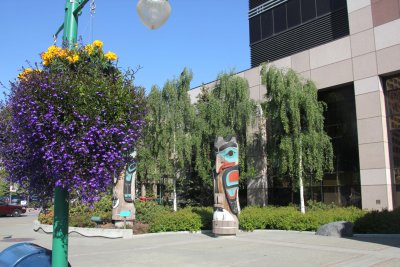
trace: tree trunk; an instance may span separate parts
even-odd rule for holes
[[[141,197],[146,197],[146,186],[145,182],[142,182],[141,185]]]
[[[152,188],[153,194],[155,199],[157,199],[158,194],[157,193],[157,183],[154,179],[152,183]]]
[[[304,215],[305,211],[304,194],[303,180],[300,176],[299,178],[300,190],[300,203],[301,213],[303,213]]]
[[[300,145],[299,162],[299,178],[300,196],[300,205],[301,213],[305,214],[304,194],[304,190],[302,174],[302,148],[301,135],[300,138]]]
[[[177,212],[177,199],[176,186],[176,182],[178,178],[179,180],[180,175],[179,171],[177,171],[174,178],[173,183],[173,211]]]
[[[176,177],[174,177],[173,184],[173,211],[176,212],[177,210],[177,203],[176,188]]]

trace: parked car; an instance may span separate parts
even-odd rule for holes
[[[24,206],[13,204],[9,204],[3,200],[1,198],[0,200],[0,216],[10,215],[16,217],[18,217],[22,215],[20,214],[26,213],[26,209]]]

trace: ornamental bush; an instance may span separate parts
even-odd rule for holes
[[[152,224],[157,216],[162,216],[171,212],[170,208],[166,206],[160,205],[153,201],[142,201],[138,200],[140,201],[135,201],[136,215],[136,219],[135,217],[136,222],[144,224]]]
[[[111,223],[112,212],[112,208],[110,204],[112,201],[111,195],[103,195],[99,201],[95,203],[91,206],[77,202],[71,203],[69,210],[69,226],[76,227],[85,227],[92,228],[96,227],[96,223],[91,221],[91,216],[99,216],[101,219],[103,224]],[[38,221],[43,224],[53,224],[54,208],[55,207],[51,207],[44,212],[40,213],[38,217]]]
[[[102,41],[96,41],[91,44],[70,50],[52,45],[46,52],[40,54],[43,60],[41,69],[26,68],[11,85],[11,92],[6,102],[1,105],[0,118],[0,157],[9,176],[8,180],[17,183],[43,198],[52,198],[54,187],[59,186],[75,194],[86,203],[92,203],[97,200],[100,192],[104,192],[112,182],[112,176],[122,168],[128,159],[127,151],[131,151],[140,136],[144,126],[145,104],[143,90],[136,88],[133,83],[133,73],[122,73],[113,62],[118,58],[113,52],[103,53]]]
[[[274,229],[285,230],[308,231],[316,231],[321,225],[336,221],[349,221],[353,223],[363,217],[367,212],[354,207],[345,208],[333,207],[330,209],[317,209],[311,210],[304,214],[300,213],[296,207],[275,207],[271,206],[265,207],[249,206],[242,210],[239,218],[240,222],[240,228],[247,231],[252,231],[256,229]]]
[[[354,231],[358,233],[372,233],[377,234],[375,233],[384,234],[400,234],[400,207],[392,211],[385,210],[381,211],[372,211],[368,213],[364,216],[356,220],[354,226]]]
[[[156,216],[154,222],[150,226],[150,232],[166,232],[170,231],[174,232],[179,231],[189,231],[193,232],[201,230],[202,225],[201,216],[198,214],[193,212],[191,208],[184,208],[176,212],[172,212],[164,214],[160,216]]]

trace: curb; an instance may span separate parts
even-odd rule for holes
[[[70,227],[69,227],[68,232],[70,237],[71,236],[96,237],[99,237],[111,239],[116,239],[120,238],[125,239],[133,239],[133,233],[132,229],[115,229],[93,228]],[[51,234],[53,233],[53,225],[40,224],[36,219],[33,223],[33,230],[40,233]]]

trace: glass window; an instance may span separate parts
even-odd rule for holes
[[[260,16],[256,16],[251,18],[250,18],[249,22],[250,34],[250,43],[253,43],[258,41],[261,40],[261,31],[260,20]]]
[[[393,77],[386,79],[385,83],[386,95],[386,101],[387,117],[388,121],[390,142],[389,142],[391,150],[391,157],[393,164],[392,171],[394,175],[394,181],[396,185],[396,190],[397,198],[400,199],[400,135],[400,75],[398,75]],[[396,205],[398,208],[400,205],[400,201]]]
[[[335,0],[318,0],[316,1],[317,7],[317,15],[320,16],[324,15],[331,12],[332,2],[332,1],[335,2]]]
[[[332,4],[332,8],[333,10],[337,10],[347,7],[347,5],[346,0],[331,0]],[[322,0],[317,0],[317,2],[321,1]]]
[[[273,22],[272,11],[270,10],[261,14],[262,35],[262,37],[263,39],[269,37],[273,35]]]
[[[287,29],[286,12],[286,5],[284,4],[273,9],[274,27],[274,34],[279,33]]]
[[[288,28],[290,28],[301,24],[300,4],[300,0],[294,0],[287,2],[287,14]]]
[[[315,0],[301,0],[301,8],[302,18],[302,22],[305,22],[315,18],[316,16],[316,9]]]
[[[388,104],[389,112],[391,115],[400,115],[400,88],[397,90],[388,91],[387,96],[388,100]]]

